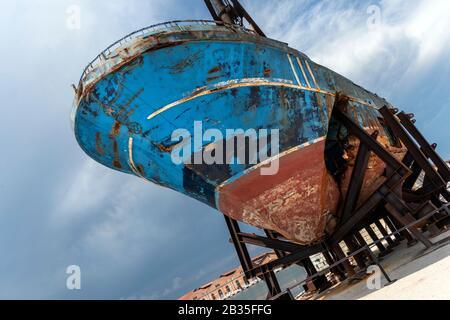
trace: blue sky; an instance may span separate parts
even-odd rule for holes
[[[123,299],[166,299],[175,298],[238,264],[230,244],[223,219],[216,211],[184,196],[103,167],[89,159],[78,146],[72,133],[69,118],[74,93],[70,85],[77,82],[84,66],[104,48],[127,33],[148,25],[169,20],[210,18],[202,0],[98,0],[19,0],[3,3],[0,12],[0,30],[3,64],[0,79],[0,94],[3,98],[0,137],[3,152],[0,165],[0,298]],[[450,119],[450,32],[450,2],[444,0],[330,1],[282,0],[245,0],[244,4],[269,36],[285,42],[309,55],[315,61],[329,67],[384,97],[400,108],[415,113],[421,128],[430,140],[438,143],[441,154],[450,159],[449,123]],[[66,290],[66,267],[73,264],[80,265],[82,273],[82,291]],[[81,16],[80,30],[67,29],[67,10],[72,5],[79,5]],[[373,10],[378,8],[380,15],[373,16]]]

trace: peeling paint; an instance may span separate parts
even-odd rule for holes
[[[346,166],[341,183],[337,183],[327,167],[325,149],[330,139],[330,125],[334,103],[338,95],[347,95],[349,103],[348,112],[367,132],[380,131],[379,140],[401,158],[403,148],[392,145],[388,134],[378,120],[378,108],[389,103],[330,70],[316,64],[305,55],[278,41],[260,37],[249,31],[204,23],[180,28],[171,26],[150,31],[143,31],[105,53],[105,59],[92,65],[83,75],[76,92],[74,125],[77,141],[88,154],[97,161],[113,169],[132,174],[185,194],[213,207],[234,218],[262,228],[273,230],[298,243],[308,244],[320,241],[336,227],[339,198],[345,194],[358,146],[357,142],[349,136],[347,149],[343,151]],[[248,163],[232,165],[173,165],[170,154],[178,144],[171,141],[171,134],[175,129],[184,128],[189,131],[196,120],[203,120],[204,130],[213,128],[223,132],[229,128],[280,129],[280,153],[255,165]],[[376,184],[383,180],[383,166],[374,158],[370,158],[369,172],[364,184],[363,196],[369,194]],[[280,160],[280,171],[277,175],[265,177],[260,175],[260,168]],[[187,157],[214,147],[214,143],[207,142]]]

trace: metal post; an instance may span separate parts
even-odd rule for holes
[[[224,215],[225,220],[231,237],[232,242],[234,246],[245,275],[249,279],[255,276],[250,272],[253,268],[253,263],[251,259],[247,248],[245,244],[243,244],[239,235],[240,231],[239,227],[238,222]]]
[[[330,269],[333,274],[337,277],[339,281],[343,281],[345,279],[345,275],[342,271],[338,266],[335,266]],[[331,253],[327,250],[323,252],[322,253],[326,261],[329,266],[333,265],[336,261],[335,260]]]
[[[364,179],[368,164],[370,156],[370,151],[367,145],[361,142],[359,148],[348,189],[344,202],[342,214],[342,220],[346,221],[354,210],[363,186]],[[379,132],[376,132],[372,137],[375,139]]]
[[[333,251],[337,256],[339,260],[344,259],[347,257],[338,243],[336,244],[332,244],[331,248]],[[343,262],[343,265],[347,273],[347,276],[350,277],[354,275],[355,275],[355,271],[348,260],[347,260]]]
[[[263,277],[268,288],[268,295],[267,299],[278,295],[281,293],[281,289],[279,283],[273,270],[265,270],[264,274],[263,272]]]
[[[375,224],[376,226],[378,230],[379,230],[383,237],[386,237],[386,241],[387,241],[389,246],[393,246],[394,245],[394,241],[389,236],[388,238],[389,234],[387,231],[378,219],[377,221],[376,219]]]
[[[379,239],[375,233],[370,225],[366,227],[365,228],[366,232],[368,233],[370,237],[373,241],[379,250],[381,254],[384,254],[387,250],[381,242],[378,242]]]
[[[353,236],[349,236],[345,238],[344,241],[351,252],[355,252],[361,248],[361,246],[355,242],[355,240]],[[357,264],[360,269],[364,269],[367,267],[366,266],[362,252],[360,254],[356,254],[354,257],[355,260]]]

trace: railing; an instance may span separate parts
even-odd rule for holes
[[[207,20],[176,20],[157,24],[142,28],[127,35],[112,44],[104,50],[89,63],[84,69],[79,82],[81,84],[85,77],[93,70],[97,67],[102,60],[106,60],[108,55],[109,55],[115,50],[127,43],[141,37],[147,36],[172,29],[185,30],[184,27],[191,26],[205,25],[208,26],[222,26],[230,29],[252,34],[257,35],[254,31],[238,25],[227,24],[223,22]]]

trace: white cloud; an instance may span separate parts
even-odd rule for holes
[[[184,289],[183,295],[184,294],[191,290],[195,289],[195,286],[199,284],[199,281],[211,281],[216,278],[220,272],[223,272],[227,265],[232,264],[236,259],[235,254],[233,253],[212,261],[208,264],[203,266],[195,271],[189,270],[190,275],[176,276],[171,280],[171,284],[167,287],[161,290],[153,291],[153,294],[136,295],[126,298],[132,300],[150,300],[169,299],[175,293],[181,289]]]
[[[94,208],[100,205],[102,202],[111,200],[112,190],[118,188],[113,183],[114,179],[113,172],[99,169],[100,165],[87,158],[77,171],[72,172],[73,180],[62,185],[68,186],[68,190],[60,190],[60,194],[58,197],[58,202],[55,206],[54,216],[61,222],[65,222],[70,223],[72,218],[80,217],[88,213]]]
[[[263,6],[259,6],[259,1],[246,1],[271,37],[287,42],[293,47],[308,54],[312,59],[348,77],[353,80],[385,89],[390,93],[393,89],[391,85],[381,86],[388,79],[394,79],[398,85],[412,81],[411,76],[423,71],[439,57],[447,55],[449,49],[450,27],[450,2],[445,0],[382,1],[379,5],[381,12],[381,22],[375,29],[368,29],[367,22],[373,15],[367,12],[370,2],[328,1],[312,2],[308,1],[265,1]]]

